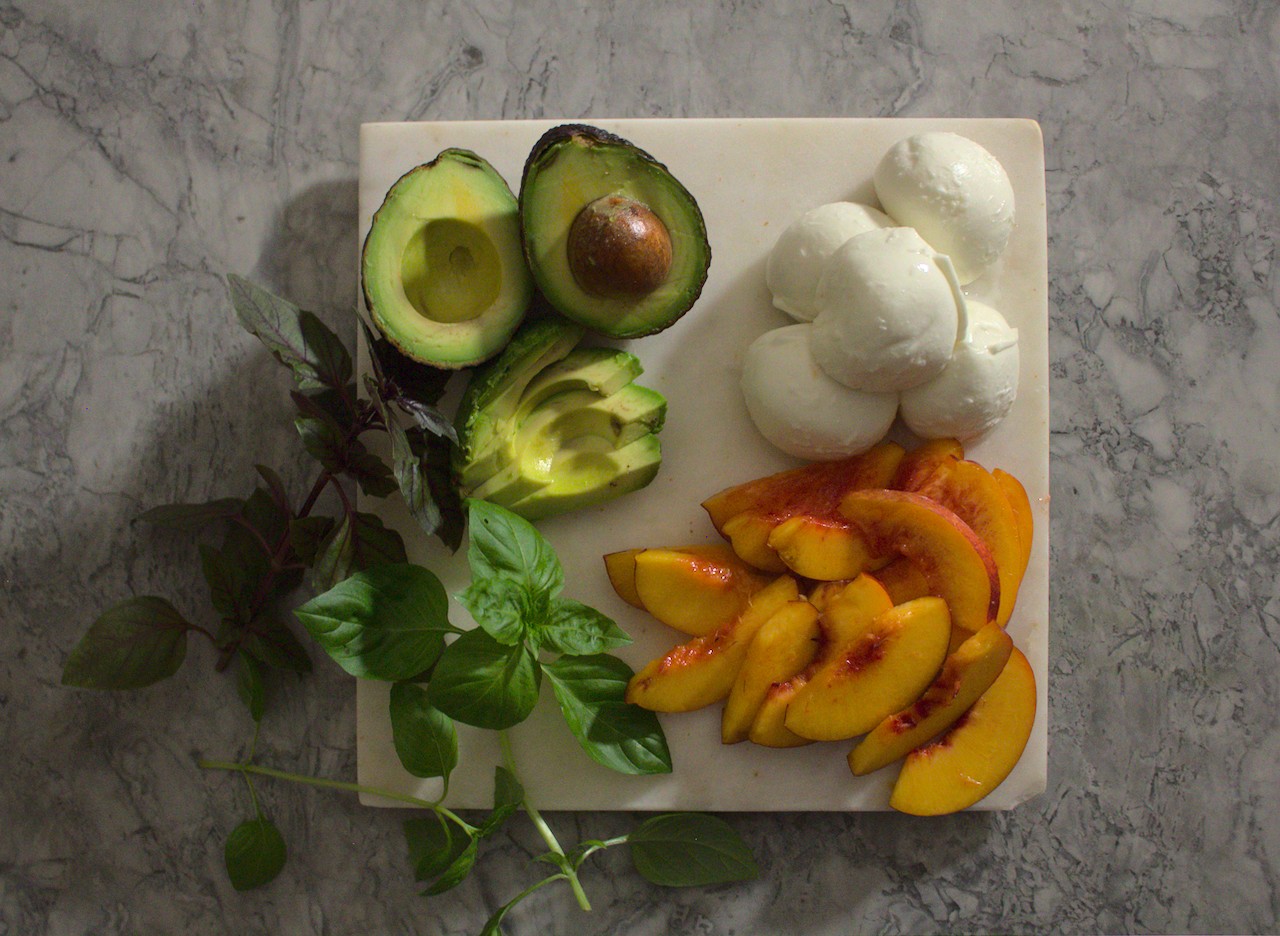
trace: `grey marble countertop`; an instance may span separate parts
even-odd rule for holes
[[[237,270],[316,310],[350,336],[355,267],[357,130],[362,121],[566,116],[1027,116],[1042,122],[1048,170],[1052,400],[1052,621],[1049,791],[1011,814],[963,814],[927,824],[888,814],[731,816],[765,867],[757,883],[680,892],[648,886],[610,853],[586,879],[596,909],[582,915],[565,889],[543,889],[509,919],[510,933],[1268,932],[1280,923],[1280,274],[1277,269],[1280,7],[1267,0],[936,4],[912,3],[407,2],[378,5],[220,0],[196,5],[18,0],[0,5],[0,724],[0,933],[468,933],[527,881],[537,837],[524,821],[494,841],[471,879],[446,898],[420,900],[407,871],[399,813],[368,809],[342,794],[263,782],[258,790],[290,843],[289,867],[270,887],[238,894],[222,872],[222,840],[247,809],[242,783],[197,769],[197,756],[243,754],[250,728],[231,685],[202,646],[175,679],[138,693],[75,692],[58,685],[69,650],[100,608],[133,592],[159,592],[198,609],[205,595],[190,545],[129,523],[144,506],[242,492],[257,461],[278,466],[295,488],[306,472],[275,365],[234,323],[219,275]],[[327,777],[354,777],[352,681],[328,665],[279,692],[257,748],[263,760]],[[605,813],[552,816],[568,838],[619,835],[632,817]]]

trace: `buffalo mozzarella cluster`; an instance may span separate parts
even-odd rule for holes
[[[764,334],[747,350],[741,382],[748,410],[761,434],[779,449],[803,459],[830,460],[861,453],[885,437],[897,414],[919,437],[971,439],[989,430],[1007,414],[1016,396],[1019,369],[1017,333],[995,309],[965,297],[961,288],[991,268],[1007,244],[1014,220],[1014,197],[1008,177],[996,158],[975,142],[951,133],[924,133],[901,140],[884,156],[874,173],[875,193],[886,211],[844,201],[809,210],[783,232],[768,259],[765,277],[775,306],[799,322]]]

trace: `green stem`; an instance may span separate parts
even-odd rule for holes
[[[522,801],[523,808],[551,852],[562,857],[566,855],[554,834],[526,794]],[[591,905],[575,870],[565,865],[565,877],[568,881],[580,908],[585,911],[591,911]],[[506,768],[519,779],[509,738],[507,731],[498,731],[502,753]]]
[[[581,857],[584,862],[586,858],[598,851],[619,845],[624,844],[628,841],[628,837],[624,835],[606,840],[586,848],[581,853]]]
[[[563,872],[548,876],[530,885],[505,904],[493,917],[500,919],[519,903],[541,888],[559,880],[568,880],[569,876]]]
[[[197,763],[203,769],[230,771],[263,776],[322,788],[374,795],[419,807],[430,809],[454,822],[461,827],[471,831],[475,828],[448,809],[436,802],[409,795],[350,782],[315,777],[283,771],[268,767],[248,763],[202,760]]]

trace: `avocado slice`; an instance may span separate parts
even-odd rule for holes
[[[665,419],[666,402],[662,395],[648,388],[629,383],[606,398],[589,389],[565,390],[546,398],[529,409],[527,417],[520,422],[509,447],[509,457],[502,468],[471,491],[471,496],[509,505],[550,485],[571,483],[584,490],[591,487],[590,472],[611,472],[613,461],[592,456],[614,453],[644,436],[660,432]],[[613,476],[604,478],[604,484],[612,484]],[[581,476],[570,482],[567,473]]]
[[[558,317],[530,320],[522,326],[499,356],[473,372],[461,399],[454,420],[458,441],[454,457],[455,472],[464,486],[472,487],[494,470],[492,463],[483,463],[486,457],[501,449],[514,431],[514,420],[521,400],[529,384],[550,366],[570,354],[584,335],[582,327]]]
[[[535,520],[600,504],[643,488],[653,480],[661,465],[661,446],[657,435],[648,434],[617,450],[609,452],[571,452],[564,457],[552,482],[530,494],[507,505],[510,510],[529,520]]]
[[[539,290],[558,312],[590,329],[614,338],[634,338],[661,331],[675,322],[694,304],[704,286],[711,257],[705,223],[695,199],[671,173],[648,153],[620,137],[587,125],[567,124],[548,130],[533,148],[524,167],[519,198],[524,252]]]
[[[643,370],[635,355],[613,348],[573,346],[583,333],[582,327],[554,318],[527,322],[500,356],[474,372],[454,420],[460,439],[453,470],[464,493],[540,517],[611,499],[648,484],[661,464],[661,449],[654,436],[664,425],[667,403],[660,393],[632,382]]]
[[[455,369],[470,366],[491,358],[507,343],[524,318],[533,296],[533,284],[523,257],[517,200],[504,180],[487,161],[469,150],[446,149],[430,162],[410,170],[392,186],[373,218],[363,247],[361,269],[365,303],[379,331],[406,356],[437,367]]]

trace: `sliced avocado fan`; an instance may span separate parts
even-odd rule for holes
[[[581,336],[581,329],[548,320],[525,325],[500,357],[475,372],[454,420],[460,436],[455,472],[466,495],[500,504],[531,520],[602,503],[643,487],[653,479],[661,465],[661,448],[656,435],[665,421],[666,401],[659,393],[631,382],[642,370],[636,356],[616,349],[588,347],[563,350],[566,342]]]
[[[455,369],[473,365],[493,357],[508,341],[526,315],[534,288],[522,252],[517,200],[502,177],[485,160],[468,150],[446,149],[432,161],[409,171],[393,185],[374,217],[362,251],[362,284],[366,305],[379,331],[408,357],[437,367]]]
[[[536,143],[525,164],[520,191],[521,221],[525,255],[540,292],[558,312],[594,331],[615,338],[634,338],[661,331],[675,322],[695,303],[705,282],[711,257],[705,223],[695,199],[662,163],[628,141],[594,127],[572,124],[552,128]]]

